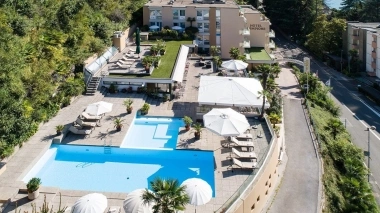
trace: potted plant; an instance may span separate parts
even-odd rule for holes
[[[150,69],[150,68],[153,64],[153,60],[152,56],[147,56],[142,59],[142,63],[145,68],[145,70],[148,74]]]
[[[37,198],[39,195],[39,188],[41,184],[41,179],[39,178],[33,177],[35,178],[30,179],[28,183],[27,184],[28,198],[29,200],[33,200]]]
[[[124,101],[123,105],[126,106],[127,113],[130,114],[132,113],[133,107],[132,108],[133,100],[132,99],[128,99]]]
[[[116,85],[112,83],[111,85],[110,83],[109,92],[112,94],[117,92],[117,86]]]
[[[185,116],[184,115],[183,120],[185,124],[186,131],[190,130],[190,125],[191,125],[193,121],[189,116]]]
[[[194,131],[194,135],[196,140],[199,140],[201,136],[202,128],[201,124],[197,123],[193,125]]]
[[[61,135],[64,129],[64,125],[59,125],[55,127],[57,135]]]
[[[121,130],[123,126],[122,122],[124,121],[120,118],[115,118],[114,121],[114,127],[115,127],[117,131],[121,131]]]
[[[144,115],[146,115],[148,112],[150,108],[150,105],[148,103],[144,103],[144,104],[140,110],[141,110],[141,114]]]

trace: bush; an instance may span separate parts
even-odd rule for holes
[[[28,183],[27,184],[27,189],[29,193],[30,191],[30,193],[35,191],[38,190],[39,186],[40,188],[41,183],[41,179],[39,178],[33,177],[35,178],[30,179]]]

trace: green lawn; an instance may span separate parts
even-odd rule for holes
[[[166,45],[166,51],[165,55],[161,56],[161,61],[159,67],[154,69],[152,75],[148,76],[127,75],[113,74],[112,77],[131,78],[162,78],[166,79],[170,78],[173,70],[178,52],[180,48],[181,44],[190,44],[193,42],[191,41],[165,41]],[[145,42],[141,42],[141,44],[153,44],[157,42],[155,41],[143,41]]]
[[[270,56],[269,55],[265,50],[265,48],[261,47],[252,47],[248,49],[248,50],[250,54],[251,60],[271,60]]]

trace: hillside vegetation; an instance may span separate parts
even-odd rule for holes
[[[113,31],[127,28],[130,22],[141,19],[143,0],[126,1],[108,0],[46,0],[42,1],[32,0],[0,0],[0,113],[0,158],[4,158],[12,153],[14,146],[19,145],[35,133],[40,123],[47,120],[57,113],[60,108],[70,104],[70,98],[84,92],[83,71],[83,61],[94,53],[101,54],[106,47],[111,45],[110,37]]]

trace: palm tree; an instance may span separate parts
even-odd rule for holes
[[[263,102],[260,116],[262,119],[264,115],[265,110],[264,112],[265,108],[266,98],[269,98],[270,94],[271,95],[270,91],[264,89],[264,90],[257,92],[259,93],[259,97],[257,98],[261,98],[261,97],[263,98]]]
[[[196,19],[195,18],[195,17],[189,17],[188,16],[187,21],[190,22],[191,28],[193,23]]]
[[[329,119],[326,127],[324,128],[329,131],[332,135],[334,140],[335,140],[337,135],[343,131],[344,131],[345,128],[344,127],[340,120],[336,118],[333,118]]]
[[[261,73],[261,77],[260,77],[262,85],[264,90],[267,89],[267,81],[269,77],[272,78],[274,78],[273,73],[274,75],[273,70],[270,65],[266,64],[262,64],[257,67],[257,71],[260,73]]]
[[[230,53],[230,57],[233,59],[238,59],[240,55],[240,50],[238,48],[234,47],[232,47],[229,52]]]
[[[143,192],[142,197],[144,204],[153,203],[153,213],[173,213],[179,210],[184,210],[187,203],[189,203],[189,198],[185,191],[185,186],[180,186],[178,180],[170,179],[165,180],[165,179],[158,178],[150,182],[151,187],[152,191],[147,189]]]
[[[277,114],[275,113],[271,113],[269,116],[269,118],[272,124],[273,124],[273,128],[275,128],[275,125],[279,123],[281,121],[281,117]]]

